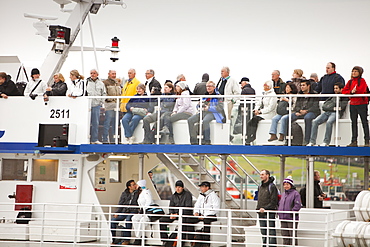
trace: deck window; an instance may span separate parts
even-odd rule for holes
[[[1,180],[17,180],[26,181],[27,179],[28,164],[28,160],[26,159],[2,159],[2,175]]]

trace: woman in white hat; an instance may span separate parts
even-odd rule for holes
[[[132,217],[133,228],[137,239],[135,240],[134,245],[140,245],[141,243],[141,239],[143,231],[145,228],[145,222],[149,222],[150,221],[148,216],[143,214],[144,210],[150,206],[153,202],[152,197],[150,190],[146,188],[146,180],[140,180],[136,183],[141,189],[140,196],[139,194],[138,200],[138,204],[141,210],[141,214],[137,214]]]

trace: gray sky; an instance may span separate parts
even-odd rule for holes
[[[156,76],[162,83],[167,79],[175,80],[178,74],[183,73],[191,86],[200,81],[203,73],[210,73],[210,80],[218,81],[221,67],[230,66],[231,75],[239,79],[245,76],[249,77],[254,88],[261,92],[263,82],[270,79],[272,70],[279,69],[283,80],[289,80],[294,69],[301,68],[307,78],[313,71],[324,76],[326,63],[331,61],[337,64],[337,71],[348,81],[352,66],[359,65],[365,68],[364,78],[367,79],[367,72],[370,67],[370,28],[370,0],[260,0],[256,1],[246,0],[127,0],[127,9],[117,6],[107,6],[99,10],[98,14],[91,16],[96,45],[101,47],[110,46],[112,36],[120,37],[120,60],[114,64],[109,60],[110,52],[98,53],[100,75],[105,78],[109,69],[116,69],[118,76],[127,76],[127,69],[136,68],[138,80],[144,81],[145,70],[151,68],[156,71]],[[2,13],[1,31],[3,35],[0,48],[0,55],[18,55],[27,68],[40,66],[53,44],[40,36],[33,35],[37,31],[32,27],[34,20],[22,17],[24,13],[34,13],[60,17],[51,24],[64,24],[69,14],[60,12],[57,4],[51,0],[14,0],[0,2]],[[61,72],[67,77],[71,69],[81,70],[81,54],[71,52]],[[96,67],[92,53],[84,54],[85,65],[83,70],[86,76],[90,69]],[[86,21],[83,33],[83,45],[91,45],[89,27]],[[79,38],[75,44],[80,45]],[[66,7],[72,8],[74,4]]]

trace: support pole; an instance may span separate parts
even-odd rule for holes
[[[369,186],[369,165],[370,157],[364,157],[364,190],[368,190]]]
[[[141,153],[139,155],[139,175],[138,173],[139,180],[142,180],[144,177],[144,155],[145,154]]]
[[[283,183],[285,176],[285,158],[286,160],[285,156],[281,155],[280,158],[280,191],[283,192],[284,190]]]
[[[307,163],[306,168],[307,166],[307,172],[306,193],[306,208],[314,208],[314,158],[310,156],[309,156],[306,157]]]
[[[199,173],[199,185],[202,181],[202,171],[205,170],[206,170],[205,165],[205,155],[201,154],[203,155],[198,156],[200,157],[200,166],[198,171]]]
[[[226,178],[227,164],[227,159],[228,155],[221,155],[222,162],[221,164],[221,168],[220,185],[220,194],[221,204],[221,208],[226,208],[226,184],[227,176]]]

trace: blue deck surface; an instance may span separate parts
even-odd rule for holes
[[[0,153],[67,153],[71,154],[92,153],[123,153],[127,154],[134,153],[194,153],[217,154],[237,154],[260,155],[275,155],[298,156],[305,156],[309,155],[320,156],[370,156],[370,147],[320,147],[316,146],[312,147],[300,146],[253,146],[231,145],[157,145],[135,144],[130,145],[126,144],[120,144],[116,145],[112,144],[93,145],[89,144],[75,145],[71,145],[67,148],[62,148],[58,147],[54,148],[50,147],[46,148],[36,147],[38,143],[0,143]]]

